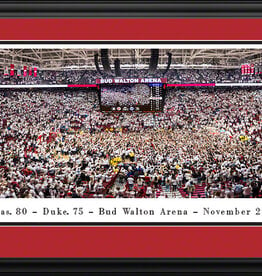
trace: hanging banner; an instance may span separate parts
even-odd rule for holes
[[[249,64],[247,66],[247,74],[251,74],[251,68]]]
[[[254,64],[251,64],[251,74],[254,74]]]
[[[8,76],[9,75],[8,71],[8,67],[6,66],[4,70],[4,76]]]
[[[10,76],[14,76],[14,64],[10,64]]]
[[[38,68],[34,67],[34,77],[37,77],[37,69]]]
[[[24,77],[27,76],[27,66],[24,66],[23,75]]]
[[[241,65],[241,74],[244,75],[245,73],[245,66],[243,65]]]
[[[32,76],[32,67],[30,65],[29,70],[29,76]]]
[[[247,68],[245,64],[244,67],[244,75],[247,74]]]
[[[17,70],[17,76],[19,76],[20,78],[21,74],[21,69],[20,66]]]

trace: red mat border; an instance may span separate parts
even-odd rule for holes
[[[52,227],[0,227],[1,243],[0,257],[9,258],[7,257],[17,258],[24,257],[29,258],[33,257],[38,258],[52,257],[57,258],[123,258],[141,258],[145,257],[160,258],[220,258],[224,257],[229,258],[255,258],[262,257],[261,244],[261,227],[141,227]]]
[[[3,40],[258,40],[262,39],[262,34],[261,29],[262,19],[0,19],[1,33],[0,39]]]
[[[58,226],[46,227],[29,226],[25,227],[16,226],[14,227],[0,227],[1,246],[0,257],[89,257],[159,257],[163,258],[172,257],[192,257],[196,258],[203,257],[262,257],[261,227],[212,227],[195,227],[190,226],[184,227],[179,226],[175,227],[139,227],[135,226],[111,227],[106,226],[102,227],[73,226],[63,227]],[[262,40],[262,19],[0,19],[1,31],[0,41],[22,41],[29,40],[40,41],[53,40],[57,41],[78,40],[100,41],[107,40],[166,40],[244,40]]]

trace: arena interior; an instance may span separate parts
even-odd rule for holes
[[[195,49],[190,49],[50,49],[40,48],[0,49],[0,148],[0,198],[7,198],[258,198],[262,197],[261,183],[262,177],[261,147],[262,135],[261,129],[262,71],[262,49],[237,48],[211,49]],[[135,84],[103,86],[100,82],[108,79],[127,82],[132,78]],[[161,94],[154,95],[149,91],[161,91]],[[148,84],[141,84],[145,79]]]

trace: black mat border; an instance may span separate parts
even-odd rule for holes
[[[46,1],[0,1],[0,18],[87,18],[162,18],[237,18],[262,18],[262,3],[259,1],[245,1],[241,0],[237,1],[232,0],[228,1],[221,0],[217,1],[211,0],[202,0],[166,1],[167,0],[159,1],[155,0],[147,1],[103,1],[99,0],[85,1],[56,1],[52,0]]]

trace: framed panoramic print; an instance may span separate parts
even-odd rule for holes
[[[130,275],[160,273],[184,275],[210,273],[252,273],[256,275],[261,272],[262,180],[262,34],[262,5],[256,1],[79,1],[8,1],[0,3],[0,152],[0,273],[19,274],[73,273],[91,275],[129,273]]]

